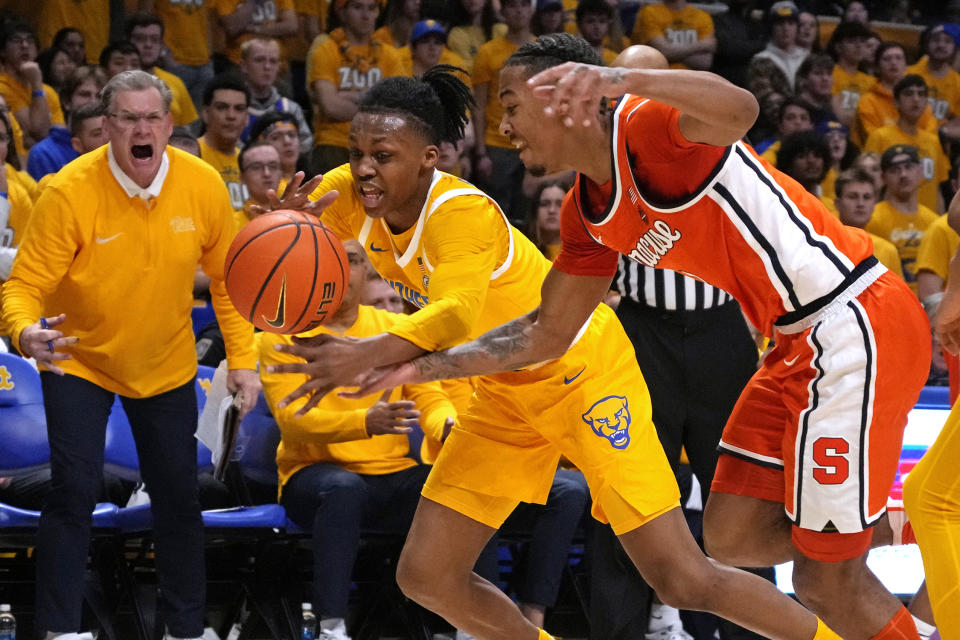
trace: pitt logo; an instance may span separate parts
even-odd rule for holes
[[[194,220],[190,217],[181,217],[177,216],[170,219],[170,224],[174,233],[180,233],[192,231],[195,231]]]
[[[15,384],[12,379],[12,376],[9,372],[6,366],[0,366],[0,390],[9,391],[15,389]]]
[[[589,425],[596,435],[608,440],[615,449],[625,449],[629,444],[630,440],[629,431],[631,420],[627,399],[622,396],[611,395],[604,398],[595,403],[581,416],[584,422]]]
[[[655,267],[661,259],[676,243],[683,236],[680,232],[673,229],[663,220],[657,220],[653,222],[653,228],[645,232],[636,243],[636,248],[630,252],[628,257],[649,267]]]

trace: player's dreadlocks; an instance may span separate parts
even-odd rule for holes
[[[585,40],[579,36],[567,33],[555,33],[541,36],[537,39],[523,45],[507,59],[504,66],[521,66],[528,67],[531,76],[552,67],[568,62],[575,62],[600,66],[604,63],[596,50]]]
[[[379,82],[364,96],[358,110],[365,113],[398,113],[408,118],[410,122],[433,145],[445,141],[456,144],[463,136],[469,109],[474,106],[472,92],[453,72],[467,73],[462,69],[449,65],[438,65],[425,72],[421,78],[403,77],[390,77]]]

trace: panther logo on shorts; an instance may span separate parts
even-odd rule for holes
[[[590,426],[595,434],[608,440],[615,449],[623,449],[627,447],[630,441],[629,430],[631,418],[626,397],[612,395],[604,398],[595,403],[581,416],[584,422]]]

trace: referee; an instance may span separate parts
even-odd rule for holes
[[[719,455],[717,447],[726,421],[738,397],[757,366],[758,350],[739,305],[727,292],[672,270],[648,268],[621,255],[612,287],[620,294],[617,314],[635,348],[637,359],[651,395],[654,425],[668,459],[676,472],[683,448],[702,489],[705,504]],[[653,623],[648,634],[648,607],[637,607],[636,602],[651,602],[652,594],[607,526],[597,534],[594,546],[594,572],[593,591],[591,618],[591,638],[617,640],[647,637],[652,640],[681,640],[689,637],[678,624],[668,625],[666,620]],[[760,637],[725,620],[720,620],[721,636],[726,639]]]

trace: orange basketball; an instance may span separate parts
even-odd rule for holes
[[[244,226],[232,242],[225,262],[225,282],[229,297],[240,314],[258,328],[274,333],[293,334],[310,330],[324,323],[338,308],[348,285],[349,265],[345,250],[338,238],[315,217],[298,211],[281,210],[259,216]]]

